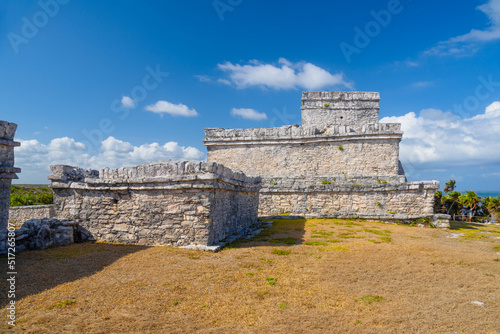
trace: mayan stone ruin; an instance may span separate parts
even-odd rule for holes
[[[11,181],[18,178],[16,174],[20,172],[20,169],[14,167],[14,147],[20,146],[20,143],[13,141],[14,135],[17,128],[16,124],[4,121],[0,121],[0,232],[6,229],[8,225],[9,211],[9,201],[11,189]]]
[[[434,195],[439,186],[437,181],[407,182],[399,156],[399,144],[403,135],[400,123],[379,123],[379,94],[370,92],[302,92],[302,126],[292,125],[274,128],[234,129],[206,128],[204,143],[207,148],[207,162],[191,161],[168,161],[150,162],[133,167],[93,170],[63,165],[51,166],[50,184],[54,193],[54,204],[43,209],[49,220],[38,219],[26,222],[18,232],[26,233],[26,249],[85,240],[97,240],[148,245],[167,245],[185,247],[219,247],[229,240],[253,233],[258,225],[256,218],[278,216],[355,218],[402,222],[412,222],[424,219],[438,227],[449,227],[449,216],[433,214]],[[20,144],[13,141],[16,124],[0,122],[1,163],[0,168],[0,210],[1,226],[5,230],[9,213],[8,203],[11,181],[20,170],[13,167],[14,159],[13,149]],[[77,236],[73,238],[63,238],[64,234]],[[19,218],[31,212],[19,212]]]
[[[246,177],[242,172],[234,172],[220,164],[195,161],[175,161],[146,163],[138,166],[114,169],[104,168],[98,171],[62,165],[51,166],[52,173],[49,177],[53,189],[56,218],[78,223],[81,228],[91,233],[95,240],[152,245],[186,246],[190,245],[207,246],[215,245],[234,234],[244,234],[249,228],[257,223],[258,193],[260,189],[260,177]]]
[[[207,161],[220,163],[232,169],[243,171],[246,175],[262,177],[263,186],[259,195],[259,216],[270,216],[283,215],[313,217],[337,217],[375,219],[387,221],[408,221],[421,218],[446,218],[433,215],[434,194],[439,187],[438,181],[407,182],[402,165],[399,160],[399,144],[403,135],[400,123],[379,123],[379,93],[369,92],[302,92],[302,126],[292,125],[275,128],[232,129],[206,128],[204,143],[207,148]]]

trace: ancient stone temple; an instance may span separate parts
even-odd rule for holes
[[[207,148],[207,162],[217,162],[234,170],[241,170],[247,175],[263,177],[263,186],[259,195],[259,216],[288,215],[297,215],[309,217],[350,217],[389,220],[407,220],[433,216],[434,193],[440,187],[437,181],[406,182],[404,171],[399,159],[399,144],[403,135],[400,123],[379,123],[379,93],[367,92],[302,92],[302,126],[292,125],[275,128],[230,129],[206,128],[204,143]]]
[[[0,121],[0,231],[5,230],[8,224],[9,212],[9,201],[11,189],[11,181],[18,178],[16,174],[20,172],[20,169],[14,167],[14,147],[19,146],[21,143],[13,141],[14,135],[17,128],[16,124],[4,121]]]

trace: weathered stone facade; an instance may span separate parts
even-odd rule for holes
[[[9,222],[15,226],[20,227],[25,221],[33,219],[52,218],[55,216],[55,211],[53,205],[31,205],[29,206],[18,206],[10,207],[9,214]]]
[[[218,163],[192,162],[155,162],[127,168],[90,170],[61,165],[51,166],[51,186],[54,191],[54,203],[57,218],[79,223],[81,227],[91,232],[95,239],[106,241],[158,245],[186,246],[191,245],[214,245],[234,234],[241,233],[257,222],[258,194],[260,187],[260,177],[246,177],[242,172],[234,172]]]
[[[399,123],[378,123],[380,94],[367,92],[304,92],[302,96],[302,126],[294,125],[277,128],[235,129],[206,128],[204,142],[207,147],[207,161],[221,163],[235,170],[240,170],[249,175],[263,177],[263,187],[260,192],[259,215],[270,216],[286,214],[310,217],[355,217],[388,220],[401,220],[432,216],[434,195],[439,186],[437,181],[407,183],[399,157],[399,146],[403,133]]]
[[[14,167],[14,147],[19,146],[21,143],[13,141],[14,136],[17,126],[15,123],[11,123],[4,121],[0,121],[0,232],[7,228],[9,216],[9,203],[11,188],[11,181],[18,178],[16,174],[20,172],[20,169]]]

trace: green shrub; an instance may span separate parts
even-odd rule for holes
[[[11,188],[11,193],[9,201],[9,206],[16,206],[39,205],[45,205],[53,203],[53,196],[52,189],[46,186],[24,185],[12,185]]]

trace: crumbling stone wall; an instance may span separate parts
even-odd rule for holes
[[[92,170],[85,170],[75,167],[61,165],[51,166],[51,185],[54,191],[54,204],[57,218],[76,222],[92,233],[96,240],[154,245],[186,246],[191,245],[214,245],[233,234],[244,231],[257,222],[258,192],[260,188],[260,178],[248,177],[240,172],[234,172],[220,164],[200,162],[155,162],[127,168]]]
[[[0,121],[0,231],[7,229],[9,214],[9,203],[11,188],[11,181],[18,178],[16,174],[20,172],[20,169],[14,167],[14,147],[19,146],[21,143],[13,141],[14,136],[17,126],[15,123],[11,123],[4,121]]]

